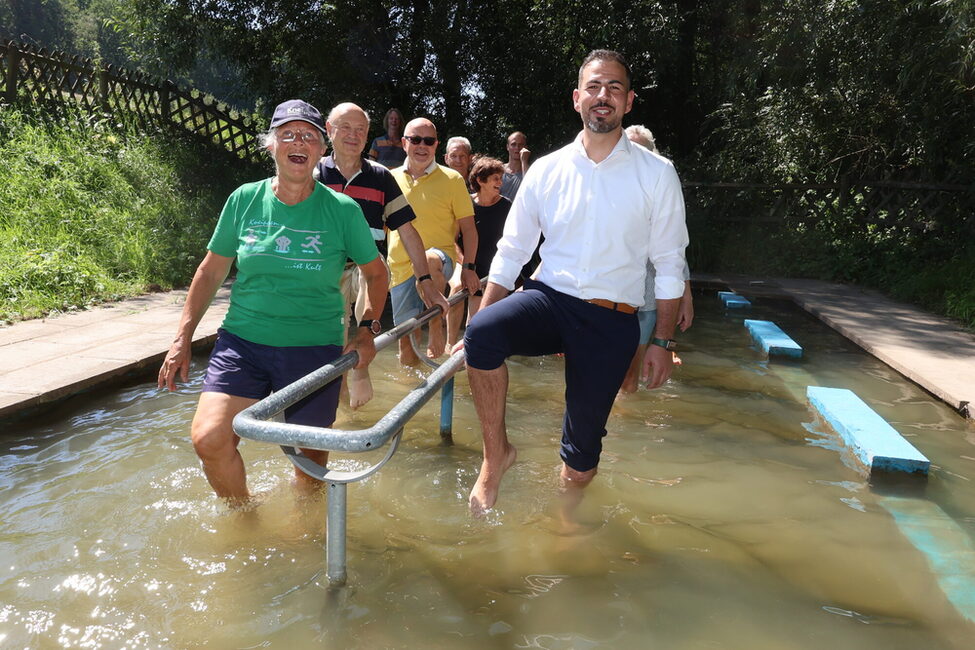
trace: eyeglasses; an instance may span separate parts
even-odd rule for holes
[[[320,142],[318,134],[313,131],[297,131],[285,130],[287,131],[279,132],[277,136],[280,142],[291,143],[298,139],[299,139],[306,144],[311,144]]]
[[[414,145],[418,145],[422,142],[425,146],[433,146],[437,143],[437,138],[429,136],[424,137],[413,135],[404,135],[403,138],[410,142],[410,143]]]

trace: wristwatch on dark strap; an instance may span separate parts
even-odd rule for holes
[[[476,264],[474,263],[466,263],[463,265],[465,269],[470,270],[476,270]]]
[[[358,323],[358,327],[368,328],[373,335],[376,336],[380,334],[382,330],[381,321],[374,319],[364,319]]]
[[[677,347],[677,342],[672,339],[662,339],[654,337],[650,341],[651,344],[659,346],[671,351],[676,351]]]

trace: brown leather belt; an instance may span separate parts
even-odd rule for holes
[[[588,299],[586,302],[615,311],[619,311],[628,314],[633,314],[637,312],[637,308],[628,304],[615,302],[604,299]]]

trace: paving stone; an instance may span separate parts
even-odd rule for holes
[[[55,320],[33,320],[20,322],[0,328],[0,352],[4,346],[15,344],[24,341],[62,332],[69,328],[62,322]]]
[[[75,357],[48,361],[14,371],[5,373],[0,378],[0,392],[29,392],[53,398],[62,397],[95,385],[104,379],[124,373],[127,364],[116,360],[88,359]]]
[[[0,348],[0,373],[10,372],[46,361],[62,358],[75,350],[75,346],[32,340],[27,340]]]
[[[123,341],[129,336],[145,331],[145,327],[137,323],[131,323],[123,319],[115,319],[98,323],[90,327],[78,328],[43,337],[43,341],[47,342],[74,346],[79,352],[89,348],[98,346],[105,342]]]

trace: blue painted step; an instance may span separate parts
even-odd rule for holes
[[[718,294],[719,297],[727,308],[742,308],[751,306],[751,303],[745,298],[733,292],[727,291],[719,291]]]
[[[753,338],[762,350],[769,356],[777,355],[795,358],[802,358],[803,348],[774,323],[770,321],[745,319],[744,324]]]
[[[937,505],[929,501],[888,496],[879,499],[880,505],[890,512],[901,531],[915,547],[923,553],[942,590],[958,612],[971,622],[975,622],[975,546],[966,531],[953,520]]]
[[[845,389],[810,386],[806,388],[808,399],[830,426],[834,428],[856,457],[871,473],[877,471],[927,475],[931,462],[906,440],[852,391]]]

